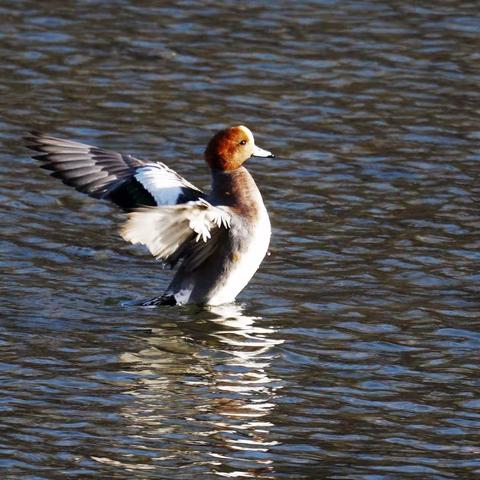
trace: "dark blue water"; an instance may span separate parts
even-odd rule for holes
[[[480,286],[480,225],[479,202],[480,120],[479,15],[477,2],[312,1],[248,2],[37,2],[4,0],[0,6],[0,216],[1,317],[0,322],[0,470],[6,479],[203,479],[224,478],[374,480],[480,478]],[[216,129],[240,122],[252,128],[259,145],[274,152],[277,158],[252,160],[248,165],[263,193],[274,226],[270,255],[235,305],[206,310],[195,307],[144,309],[121,304],[159,294],[171,277],[145,252],[122,242],[117,232],[123,215],[108,204],[86,198],[46,175],[23,147],[21,137],[28,127],[166,163],[201,188],[210,182],[201,156],[206,143]]]

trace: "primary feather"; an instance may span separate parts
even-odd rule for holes
[[[93,197],[112,201],[125,210],[129,210],[142,206],[173,205],[203,198],[204,193],[163,163],[144,161],[130,155],[103,149],[77,142],[57,138],[37,132],[30,132],[26,138],[27,146],[38,153],[33,157],[43,163],[42,168],[52,171],[52,176],[60,179],[66,184]]]

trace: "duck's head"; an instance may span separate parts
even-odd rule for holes
[[[247,160],[252,156],[265,157],[273,157],[273,154],[256,146],[252,132],[246,126],[234,126],[229,128],[219,131],[209,142],[205,151],[205,158],[211,169],[225,171],[229,171],[237,169]]]

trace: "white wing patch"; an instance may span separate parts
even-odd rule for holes
[[[196,187],[188,182],[164,164],[158,163],[158,165],[150,165],[140,168],[134,176],[153,197],[158,205],[175,205],[179,197],[182,193],[182,188],[187,188],[199,191]]]
[[[190,240],[193,232],[197,243],[200,239],[206,242],[211,238],[211,229],[223,227],[230,228],[230,215],[220,208],[212,205],[203,199],[182,204],[149,208],[142,208],[130,213],[127,222],[121,227],[120,234],[123,239],[134,244],[142,244],[146,246],[152,255],[159,259],[168,260],[186,241]]]
[[[223,225],[226,229],[230,227],[230,215],[221,209],[213,206],[204,199],[200,199],[196,202],[188,202],[191,203],[195,203],[200,209],[195,212],[195,213],[188,216],[189,220],[189,227],[197,234],[196,241],[198,242],[201,237],[205,243],[211,236],[210,230],[213,226],[220,227]]]

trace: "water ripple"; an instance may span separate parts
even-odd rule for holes
[[[2,319],[0,323],[1,427],[0,469],[10,478],[155,478],[428,479],[478,478],[480,472],[478,376],[479,318],[478,111],[478,3],[471,1],[419,2],[367,1],[232,2],[137,2],[36,2],[23,0],[1,4],[2,23],[0,106],[2,236],[0,246]],[[276,159],[252,160],[249,164],[271,212],[273,235],[270,254],[235,308],[208,311],[195,308],[141,310],[121,304],[155,295],[166,286],[170,276],[139,250],[123,244],[116,233],[122,215],[105,203],[84,198],[48,177],[27,155],[19,140],[27,128],[35,128],[167,163],[202,188],[210,182],[201,158],[206,140],[219,126],[244,122],[254,129],[258,143],[276,154]]]

